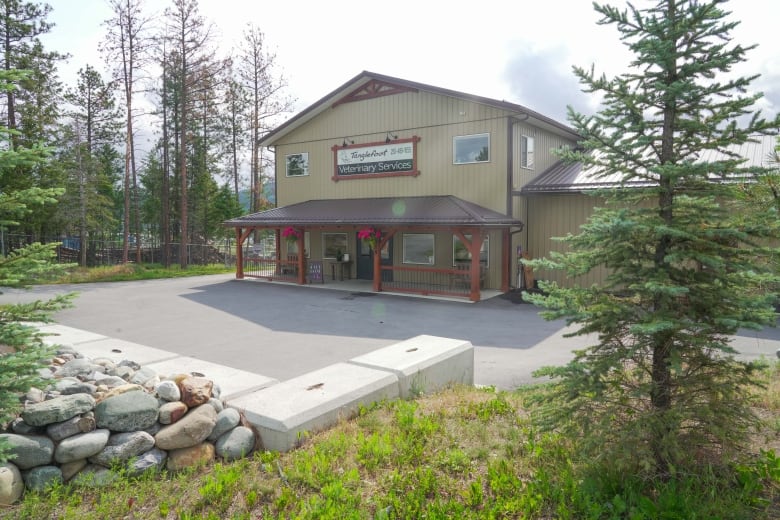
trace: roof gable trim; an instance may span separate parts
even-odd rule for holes
[[[355,89],[332,104],[333,108],[341,104],[366,100],[380,97],[408,92],[419,92],[416,88],[396,84],[376,79],[373,79]]]

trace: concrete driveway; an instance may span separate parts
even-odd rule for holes
[[[509,389],[533,381],[531,373],[540,366],[564,363],[571,358],[571,350],[587,346],[587,338],[563,338],[566,328],[562,321],[548,322],[538,317],[538,308],[498,297],[473,304],[402,296],[274,284],[249,280],[237,281],[232,274],[162,280],[35,287],[30,290],[6,289],[0,297],[0,303],[16,303],[48,298],[58,293],[79,292],[74,308],[58,312],[56,322],[72,327],[197,358],[281,380],[285,380],[420,334],[426,334],[468,340],[475,346],[475,383]],[[744,332],[735,338],[734,345],[748,358],[773,357],[780,346],[780,330],[769,329],[759,332]]]

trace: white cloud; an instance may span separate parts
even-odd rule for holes
[[[260,2],[256,0],[200,0],[200,13],[217,26],[225,50],[240,39],[247,22],[255,23],[265,34],[268,48],[276,52],[279,66],[289,82],[291,93],[299,100],[295,108],[300,111],[363,70],[367,70],[464,92],[515,102],[562,120],[566,104],[579,105],[585,101],[571,71],[572,64],[588,68],[593,63],[598,71],[612,76],[625,68],[629,58],[614,26],[599,26],[590,2],[579,0],[548,0],[544,2],[507,2],[503,0],[482,0],[478,2],[430,2],[419,0],[396,0],[390,3],[372,3],[356,0],[342,0],[338,3],[298,0],[279,2]],[[735,40],[747,45],[757,42],[760,46],[748,55],[748,61],[734,71],[741,74],[763,73],[764,77],[755,84],[767,94],[761,107],[772,113],[780,108],[780,71],[775,34],[780,14],[780,3],[775,0],[735,0],[726,5],[742,23],[734,32]],[[58,24],[44,43],[74,55],[72,64],[61,74],[65,82],[75,81],[75,71],[88,62],[103,68],[97,49],[105,29],[99,24],[111,15],[104,0],[48,0],[55,9],[50,19]],[[146,1],[149,9],[161,13],[169,3]],[[638,7],[650,3],[646,0],[637,0]]]

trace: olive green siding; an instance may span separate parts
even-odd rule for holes
[[[276,143],[278,204],[282,206],[313,199],[359,198],[388,196],[453,195],[501,212],[506,212],[507,146],[507,118],[505,113],[487,106],[425,92],[410,92],[356,102],[346,103],[330,108],[306,124],[285,136]],[[334,145],[340,146],[346,138],[357,143],[384,142],[389,131],[400,139],[419,137],[416,156],[419,176],[334,180]],[[453,165],[453,136],[490,133],[490,162],[462,165]],[[285,155],[309,152],[309,176],[286,177]]]
[[[513,151],[515,159],[513,166],[512,185],[514,190],[519,190],[534,178],[554,164],[560,159],[552,151],[565,146],[574,146],[575,142],[523,122],[513,124]],[[521,139],[523,135],[534,138],[535,154],[534,166],[532,169],[521,167]]]
[[[339,199],[402,196],[452,195],[496,211],[517,217],[528,225],[531,217],[521,197],[514,196],[507,190],[517,190],[558,160],[551,150],[574,143],[545,123],[537,126],[520,114],[470,99],[434,92],[419,90],[327,106],[303,124],[291,129],[274,140],[277,204],[283,206],[318,199]],[[334,179],[334,147],[340,148],[345,140],[356,145],[385,142],[389,132],[397,140],[418,138],[415,157],[419,176],[406,176]],[[490,136],[490,162],[467,164],[453,164],[453,137],[486,133]],[[500,232],[490,232],[489,271],[486,287],[501,287],[502,245]],[[435,235],[435,266],[440,268],[452,266],[452,234],[438,231]],[[286,176],[286,155],[308,153],[308,176]],[[520,168],[521,135],[534,137],[534,168]],[[322,258],[321,230],[310,230],[312,258]],[[402,235],[395,236],[393,265],[403,266]],[[526,247],[527,237],[525,232],[513,234],[512,253],[519,244]],[[347,229],[350,255],[356,254],[355,229]],[[510,285],[515,286],[517,279],[517,265],[512,254]],[[357,275],[354,262],[351,276]]]

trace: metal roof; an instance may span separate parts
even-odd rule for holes
[[[637,187],[654,185],[654,183],[640,181],[622,182],[622,175],[617,173],[610,175],[597,175],[598,168],[594,166],[584,167],[582,163],[567,163],[559,161],[533,179],[520,190],[522,194],[542,193],[573,193],[602,188],[611,188],[620,186],[631,187]],[[762,167],[771,166],[771,158],[774,154],[777,143],[776,136],[770,135],[751,136],[751,141],[742,144],[729,147],[728,151],[746,159],[741,168]],[[699,154],[698,163],[711,163],[731,158],[726,153],[717,150],[704,150]]]
[[[396,197],[345,199],[312,200],[247,215],[226,221],[224,226],[235,227],[324,226],[353,225],[380,226],[434,227],[522,227],[523,223],[519,220],[454,196],[438,196]]]
[[[575,140],[579,138],[579,134],[572,128],[519,104],[469,94],[366,71],[365,70],[311,105],[264,136],[260,142],[260,146],[273,146],[276,142],[290,132],[304,124],[331,107],[342,98],[346,96],[356,88],[373,80],[393,84],[406,89],[420,90],[483,104],[507,111],[520,117],[533,119],[536,123],[544,126],[556,133]]]

